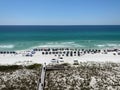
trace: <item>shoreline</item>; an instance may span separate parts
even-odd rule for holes
[[[11,42],[5,43],[1,43],[0,46],[0,50],[5,51],[11,51],[16,50],[14,51],[28,50],[36,48],[76,48],[80,49],[78,48],[83,49],[107,49],[116,48],[120,48],[120,41],[116,40],[110,40],[112,41],[108,40],[69,40],[71,41],[67,40],[68,41],[64,40],[66,41],[62,40],[64,41],[25,41],[27,42],[23,41],[22,42],[20,41],[21,42],[14,41],[11,45]]]
[[[55,64],[68,63],[72,64],[82,62],[92,61],[99,62],[113,62],[117,63],[120,62],[119,57],[120,59],[120,49],[86,49],[70,48],[33,48],[35,49],[25,50],[15,51],[11,52],[7,51],[8,52],[2,51],[0,51],[0,64],[3,65],[13,65],[11,64],[20,65],[27,65],[35,63],[39,63],[44,64],[44,63],[49,64]]]

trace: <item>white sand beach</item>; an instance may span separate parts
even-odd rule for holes
[[[3,65],[15,64],[19,65],[22,64],[26,64],[24,65],[35,63],[39,63],[44,64],[42,63],[51,64],[68,63],[72,64],[76,62],[84,62],[88,61],[103,62],[120,62],[120,53],[119,49],[108,49],[108,51],[106,50],[102,50],[99,52],[95,52],[95,50],[92,51],[87,50],[87,52],[85,52],[86,50],[81,51],[76,49],[69,49],[67,50],[62,48],[62,50],[58,50],[54,51],[54,50],[52,51],[53,48],[49,48],[49,52],[48,49],[41,49],[41,51],[28,50],[26,51],[27,50],[20,51],[16,51],[16,53],[14,54],[10,54],[4,53],[6,54],[0,54],[0,64]],[[69,54],[72,53],[72,55]],[[94,51],[94,53],[92,52]]]

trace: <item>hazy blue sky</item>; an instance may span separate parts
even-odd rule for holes
[[[120,0],[0,0],[0,25],[5,25],[18,24],[22,25],[27,24],[27,25],[31,24],[36,25],[72,25],[70,24],[75,25],[99,25],[100,24],[105,25],[103,24],[112,25],[110,24],[116,25],[114,24],[120,25]]]

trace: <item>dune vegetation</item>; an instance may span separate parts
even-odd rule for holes
[[[0,66],[0,90],[36,90],[37,88],[38,83],[38,79],[40,75],[40,70],[41,64],[35,64],[26,66],[18,65],[12,65],[4,66]]]
[[[107,62],[103,63],[91,62],[82,62],[78,65],[72,65],[70,68],[70,66],[64,70],[55,70],[47,71],[46,74],[45,86],[45,90],[120,90],[120,64],[118,63],[113,63]]]

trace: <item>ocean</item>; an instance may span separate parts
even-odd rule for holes
[[[63,47],[80,48],[120,48],[120,25],[93,25],[89,26],[85,25],[81,26],[80,25],[70,26],[71,25],[65,26],[39,26],[35,25],[35,26],[30,25],[26,26],[25,25],[21,26],[17,25],[19,26],[0,26],[0,50],[21,50],[34,48],[39,47]]]

